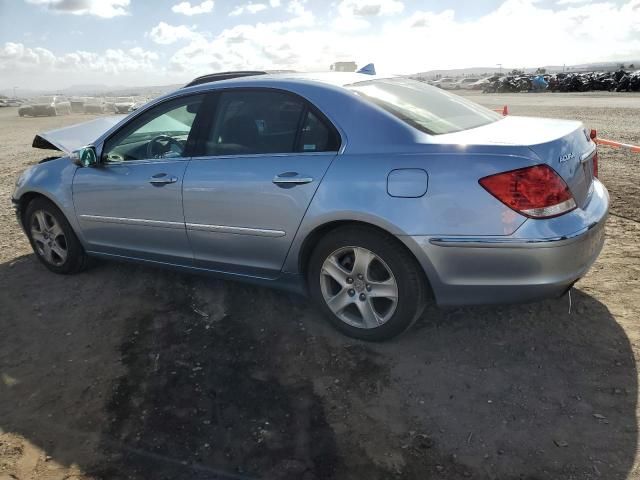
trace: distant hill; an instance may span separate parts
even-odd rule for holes
[[[135,87],[121,86],[93,85],[76,85],[62,89],[44,89],[40,90],[32,89],[18,89],[16,93],[19,98],[29,98],[41,95],[54,94],[69,96],[133,96],[131,95],[140,96],[155,97],[176,89],[182,86],[182,84],[174,84],[172,85]],[[13,89],[0,90],[0,94],[11,96],[13,95]]]
[[[619,69],[620,65],[624,65],[625,69],[629,70],[629,65],[634,65],[634,70],[640,69],[640,60],[626,60],[618,62],[598,62],[575,65],[547,65],[540,67],[528,67],[524,68],[525,73],[535,73],[538,68],[542,68],[548,73],[570,72],[591,71],[614,71]],[[523,71],[522,67],[509,67],[503,66],[501,70],[497,65],[492,67],[476,67],[456,69],[442,69],[416,73],[408,76],[425,78],[444,77],[478,76],[489,75],[496,73],[507,73],[515,69]]]

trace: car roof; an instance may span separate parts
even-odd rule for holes
[[[355,83],[384,78],[392,78],[392,75],[386,76],[372,75],[353,72],[325,72],[307,73],[287,72],[285,73],[257,73],[254,75],[246,75],[198,84],[192,87],[188,86],[183,88],[208,90],[208,87],[222,85],[241,85],[245,83],[253,83],[257,81],[271,83],[284,82],[325,84],[339,87],[343,87]]]

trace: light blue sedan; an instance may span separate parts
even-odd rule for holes
[[[427,302],[449,305],[529,301],[564,294],[592,265],[602,248],[609,201],[607,190],[597,179],[597,150],[580,122],[501,116],[463,98],[406,78],[346,73],[310,74],[240,72],[206,77],[150,103],[123,119],[102,118],[88,123],[37,135],[33,146],[63,150],[69,156],[42,162],[22,173],[12,196],[19,220],[38,258],[53,272],[65,274],[81,271],[88,256],[140,262],[282,287],[310,295],[332,323],[345,334],[365,340],[383,340],[402,332],[420,316]]]

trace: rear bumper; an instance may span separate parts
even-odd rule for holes
[[[605,224],[608,212],[609,200],[608,193],[602,184],[596,180],[591,198],[585,209],[572,212],[573,217],[559,220],[528,220],[513,236],[475,237],[408,237],[405,242],[421,260],[432,286],[438,305],[452,305],[524,302],[563,295],[579,278],[585,275],[598,256],[603,246],[605,237]],[[563,228],[570,228],[570,233],[562,233]],[[539,232],[540,236],[532,236],[533,232]],[[581,227],[574,229],[579,221]]]

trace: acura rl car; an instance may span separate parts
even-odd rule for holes
[[[607,190],[597,178],[597,149],[580,122],[501,115],[438,88],[404,78],[348,73],[311,74],[237,72],[204,76],[122,118],[107,117],[35,136],[34,147],[61,149],[68,156],[46,161],[26,170],[17,181],[13,199],[18,218],[38,258],[50,271],[65,274],[81,271],[88,257],[134,261],[271,285],[309,294],[334,325],[347,335],[367,340],[383,340],[402,332],[420,316],[427,302],[450,305],[530,301],[564,294],[588,270],[602,249],[609,202]]]

